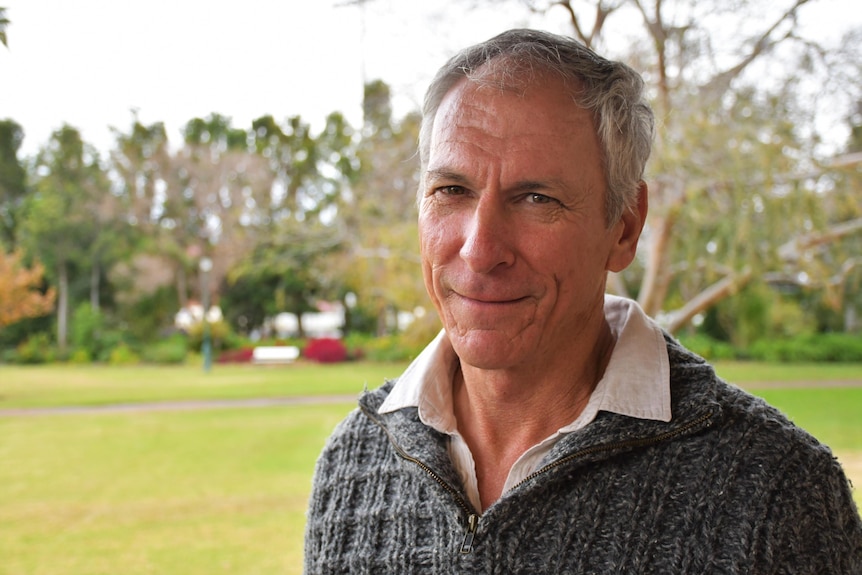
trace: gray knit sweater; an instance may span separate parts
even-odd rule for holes
[[[393,383],[362,396],[359,407],[337,427],[318,462],[308,514],[305,549],[305,573],[427,574],[643,573],[862,574],[862,523],[852,500],[848,481],[830,451],[767,404],[718,379],[711,367],[669,338],[673,419],[670,423],[636,419],[602,411],[589,426],[562,439],[548,457],[546,466],[510,491],[481,515],[471,507],[447,454],[446,437],[420,423],[415,408],[382,415],[376,412]]]

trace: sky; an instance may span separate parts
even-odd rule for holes
[[[178,143],[181,126],[189,120],[216,112],[231,118],[235,127],[249,127],[253,119],[268,113],[279,122],[294,114],[319,127],[330,112],[342,111],[354,125],[360,124],[363,80],[383,79],[393,88],[396,115],[418,108],[424,89],[439,66],[458,49],[515,26],[534,26],[561,33],[568,32],[566,14],[530,15],[525,9],[491,0],[371,0],[361,9],[354,0],[23,0],[0,0],[11,23],[7,28],[8,50],[0,46],[0,118],[12,118],[25,129],[21,156],[33,155],[64,122],[80,130],[84,139],[106,153],[113,141],[111,127],[128,132],[135,113],[142,123],[164,122],[171,140]],[[857,0],[819,0],[817,9],[806,7],[805,20],[831,34],[848,25],[862,23],[862,11]]]
[[[26,135],[21,155],[33,154],[65,122],[79,129],[85,140],[106,151],[113,141],[110,126],[128,132],[135,110],[142,124],[164,121],[170,138],[178,140],[181,126],[190,119],[216,112],[232,118],[234,127],[249,127],[253,119],[269,113],[278,121],[298,114],[313,125],[322,125],[329,112],[341,111],[356,125],[360,122],[363,79],[384,79],[396,93],[396,113],[416,108],[433,73],[456,49],[487,38],[515,24],[532,24],[525,10],[520,17],[490,18],[492,11],[466,11],[458,18],[459,32],[442,15],[447,3],[422,0],[375,0],[362,9],[346,0],[85,0],[0,0],[11,23],[7,29],[8,49],[0,48],[0,118],[11,118],[23,126]]]

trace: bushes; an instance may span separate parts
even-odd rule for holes
[[[786,363],[801,362],[862,362],[862,337],[857,335],[840,333],[823,334],[798,336],[790,339],[776,340],[761,340],[752,345],[749,354],[750,358],[770,362],[782,362]]]
[[[22,343],[18,345],[14,353],[9,355],[8,360],[15,363],[26,364],[38,364],[51,362],[56,359],[56,349],[47,333],[42,332],[33,335],[28,338]]]
[[[141,351],[141,358],[144,362],[158,364],[180,364],[184,362],[189,349],[188,338],[181,334],[177,333],[163,340],[151,344],[145,347]]]
[[[704,334],[696,334],[687,336],[680,336],[680,342],[691,351],[710,361],[721,360],[729,360],[738,358],[738,351],[729,343],[721,341]]]
[[[114,349],[125,344],[123,332],[111,327],[106,316],[99,311],[94,309],[88,304],[81,304],[75,310],[71,320],[69,334],[69,342],[75,358],[80,362],[88,358],[92,361],[104,362],[109,361]]]
[[[680,336],[681,343],[707,360],[750,360],[777,363],[862,362],[862,339],[859,335],[842,333],[827,333],[825,334],[807,334],[790,338],[774,339],[761,339],[746,347],[735,347],[726,342],[719,341],[703,334],[698,334],[691,336]]]

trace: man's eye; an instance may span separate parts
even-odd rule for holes
[[[447,195],[462,195],[465,193],[465,189],[463,187],[455,185],[449,186],[443,186],[436,189],[437,192]]]
[[[554,199],[548,196],[542,194],[536,193],[532,193],[527,196],[527,200],[531,203],[538,204],[545,204],[550,203],[555,201]]]

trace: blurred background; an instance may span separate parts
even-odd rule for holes
[[[422,92],[436,68],[457,49],[513,26],[534,26],[577,37],[608,56],[625,60],[644,73],[659,121],[659,135],[649,169],[652,209],[637,265],[610,280],[613,292],[633,296],[674,334],[709,337],[709,353],[782,354],[761,341],[860,330],[860,153],[862,149],[861,16],[851,3],[836,0],[768,2],[545,2],[540,0],[420,2],[369,0],[312,3],[253,0],[240,7],[221,2],[5,1],[3,11],[3,46],[0,50],[0,168],[0,239],[7,279],[30,273],[30,299],[17,297],[0,318],[0,345],[7,361],[24,360],[15,349],[38,337],[33,346],[60,359],[105,360],[118,345],[135,358],[157,360],[147,346],[175,332],[190,333],[212,306],[216,351],[240,347],[247,338],[306,337],[302,314],[334,313],[341,319],[318,335],[393,335],[422,320],[421,342],[434,326],[421,282],[415,236],[416,141]]]

